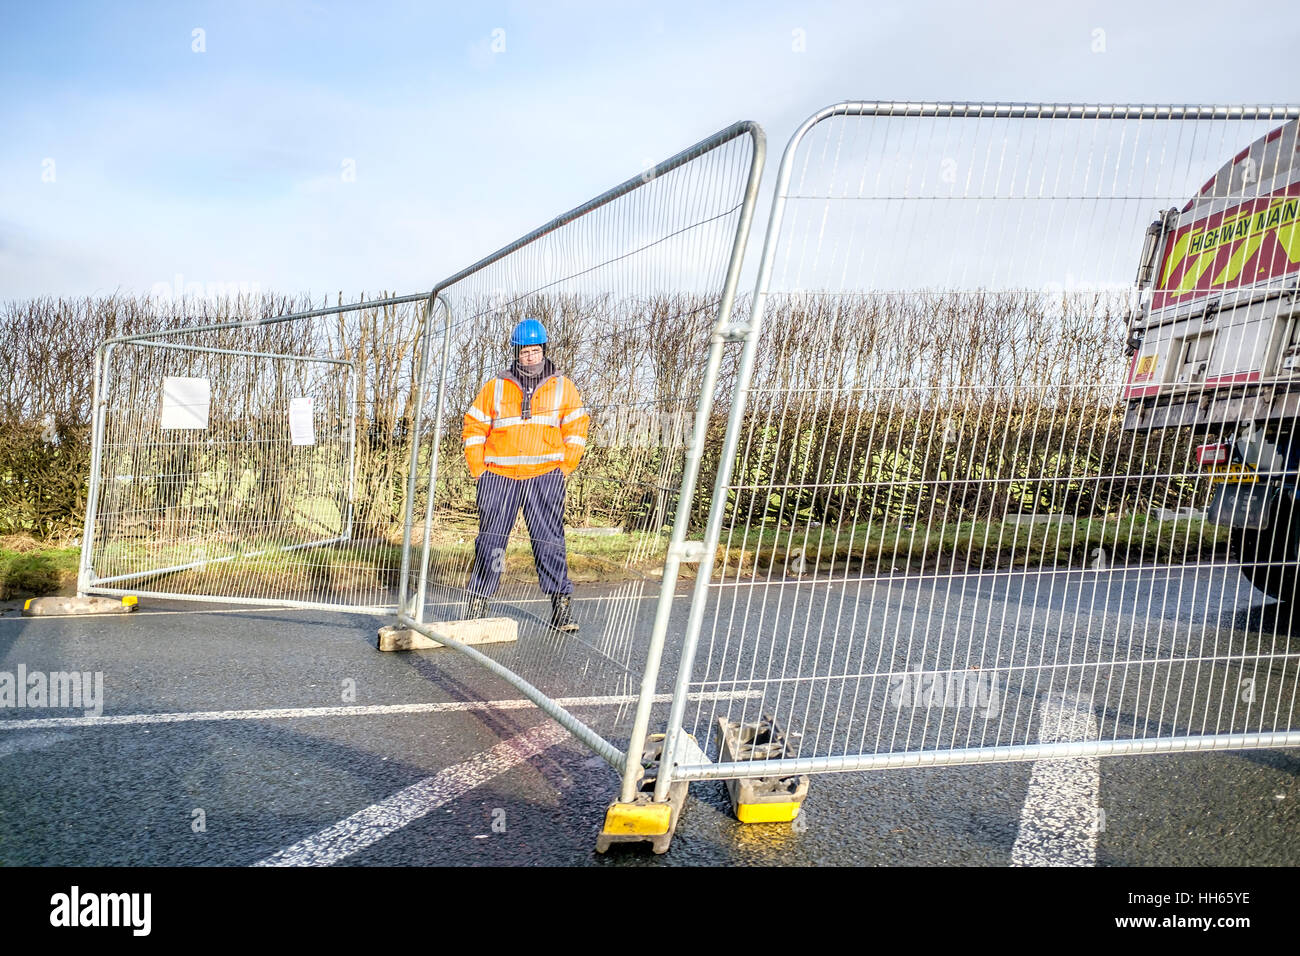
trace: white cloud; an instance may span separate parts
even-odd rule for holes
[[[1256,36],[1258,70],[1196,72],[1187,65],[1220,55],[1221,39],[1200,26],[1216,7],[1180,4],[1177,15],[1117,3],[1091,8],[981,8],[955,2],[889,7],[843,5],[627,8],[509,6],[440,25],[429,60],[409,63],[408,84],[379,85],[366,70],[387,55],[368,35],[353,59],[239,63],[220,31],[209,33],[209,50],[180,81],[152,88],[105,81],[9,105],[0,157],[0,208],[9,224],[0,256],[0,279],[6,296],[87,292],[120,286],[144,291],[179,272],[202,281],[250,281],[285,292],[423,288],[551,217],[735,119],[756,118],[769,132],[768,184],[790,131],[811,110],[839,99],[865,96],[1085,100],[1227,100],[1293,96],[1286,30]],[[58,159],[58,185],[42,187],[38,162],[48,155]],[[1089,54],[1091,29],[1107,27],[1108,53]],[[505,28],[506,52],[491,53],[491,29]],[[791,51],[791,29],[806,30],[807,52]],[[340,163],[355,159],[356,182],[342,181]],[[749,259],[761,242],[761,212]]]

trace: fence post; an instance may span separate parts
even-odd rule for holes
[[[445,318],[434,432],[432,447],[421,560],[421,566],[414,619],[423,624],[428,576],[436,483],[438,475],[445,408],[446,381],[450,355],[451,329],[453,314],[451,307],[444,296],[439,295],[437,301],[441,305]]]
[[[104,394],[107,380],[108,361],[113,347],[111,343],[102,343],[96,348],[93,373],[92,450],[83,535],[79,565],[77,589],[78,595],[84,597],[93,582],[94,571],[93,556],[98,498],[101,487],[102,447],[106,399]]]
[[[631,756],[642,753],[645,745],[676,583],[682,560],[693,555],[686,541],[695,493],[724,347],[744,331],[731,326],[731,316],[766,153],[766,138],[761,128],[754,124],[751,131],[754,147],[744,197],[744,205],[731,253],[727,276],[710,345],[709,355],[684,468],[670,544],[667,551],[653,629],[628,748],[629,756],[621,782],[620,800],[625,803],[634,799],[641,767]],[[669,768],[671,751],[665,747],[662,767]],[[707,576],[701,558],[699,575]],[[666,799],[656,788],[656,800]],[[671,707],[679,709],[675,697]],[[666,743],[671,744],[675,741],[671,735]]]
[[[428,295],[422,325],[421,357],[419,362],[417,379],[413,386],[416,391],[414,418],[411,425],[411,449],[409,455],[406,498],[403,513],[403,537],[396,604],[398,615],[419,609],[408,606],[410,561],[415,499],[418,477],[420,437],[425,385],[429,366],[432,335],[431,320],[438,299],[436,290]]]
[[[745,403],[761,329],[774,248],[779,234],[794,153],[803,136],[828,111],[823,111],[799,127],[784,151],[777,178],[774,203],[767,227],[748,327],[744,329],[744,344],[713,492],[677,673],[673,689],[662,760],[655,787],[654,799],[661,802],[667,800],[676,758],[679,753],[685,707],[707,592],[720,535],[721,523],[745,409]]]

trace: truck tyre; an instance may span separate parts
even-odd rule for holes
[[[1279,496],[1270,518],[1269,525],[1264,531],[1233,529],[1230,540],[1233,557],[1240,561],[1242,574],[1254,587],[1280,602],[1294,602],[1300,599],[1300,513],[1289,491],[1285,490]]]

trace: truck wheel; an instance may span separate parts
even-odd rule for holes
[[[1270,518],[1269,527],[1262,531],[1233,529],[1231,540],[1232,555],[1240,561],[1242,574],[1254,587],[1280,602],[1300,602],[1300,515],[1290,495],[1284,491],[1279,497]]]

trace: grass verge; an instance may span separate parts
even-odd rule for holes
[[[878,522],[840,526],[758,526],[724,535],[714,570],[715,576],[761,576],[791,573],[820,575],[913,572],[953,573],[1010,569],[1111,567],[1141,563],[1197,563],[1228,557],[1228,530],[1199,520],[1161,522],[1142,516],[1072,521],[1058,518],[1031,524],[1015,521],[964,521],[930,527]],[[173,576],[167,589],[193,593],[238,584],[238,593],[387,591],[396,588],[401,548],[389,542],[371,541],[261,554],[220,561]],[[662,566],[669,535],[570,533],[567,538],[568,571],[575,582],[586,583],[655,576]],[[80,549],[43,543],[29,538],[0,538],[0,599],[70,592],[75,586]],[[431,577],[434,582],[461,587],[473,556],[474,528],[443,528],[432,543]],[[195,561],[198,546],[161,549],[135,543],[111,548],[101,573]],[[535,580],[531,546],[521,527],[506,549],[502,570],[507,581]]]
[[[0,537],[0,601],[71,591],[75,589],[80,552],[79,548],[45,544],[25,536]]]

